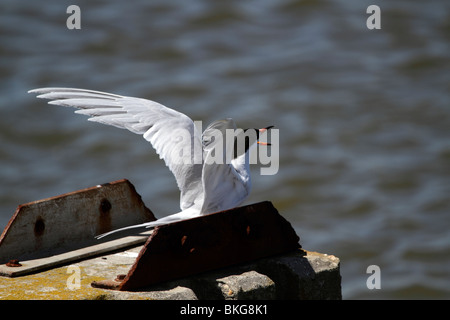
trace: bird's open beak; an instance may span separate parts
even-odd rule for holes
[[[274,127],[275,126],[268,126],[268,127],[260,129],[259,130],[260,133],[262,133]],[[264,142],[258,141],[257,140],[257,144],[262,145],[269,146],[272,144],[270,143]]]
[[[274,127],[273,124],[272,126],[264,127],[266,128],[259,129],[260,133],[262,133]]]

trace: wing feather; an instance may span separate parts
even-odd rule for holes
[[[39,93],[38,98],[50,99],[49,104],[78,108],[76,113],[91,116],[88,120],[105,124],[128,130],[134,133],[143,135],[146,140],[150,142],[156,151],[174,175],[181,193],[180,204],[181,209],[184,210],[202,201],[203,191],[201,182],[202,166],[197,159],[202,159],[201,138],[192,120],[183,114],[151,100],[124,96],[97,91],[72,88],[41,88],[28,91],[32,93]]]

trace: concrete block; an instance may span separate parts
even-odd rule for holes
[[[168,290],[161,290],[132,292],[120,291],[109,290],[105,290],[105,293],[101,294],[96,297],[97,300],[197,300],[195,293],[191,289],[184,287],[178,286]]]
[[[242,264],[152,286],[135,292],[107,290],[92,287],[91,282],[100,279],[114,279],[118,275],[127,273],[142,247],[138,247],[94,258],[75,263],[70,266],[65,266],[26,276],[14,278],[0,277],[0,299],[50,299],[62,300],[66,299],[139,300],[233,300],[262,299],[266,300],[277,299],[341,299],[341,280],[339,268],[339,259],[335,256],[301,250],[295,251],[291,253],[257,260],[247,264]],[[76,274],[70,271],[74,268],[79,271],[79,283],[74,282]]]
[[[236,275],[232,275],[222,278],[216,280],[219,287],[225,300],[271,300],[276,298],[275,283],[268,277],[255,271],[249,271]]]
[[[342,299],[341,288],[340,261],[336,256],[300,250],[298,252],[259,260],[251,268],[268,276],[276,283],[276,299],[282,299],[318,300],[329,299]]]
[[[172,281],[156,287],[145,288],[143,291],[161,290],[166,291],[179,286],[191,289],[199,300],[260,300],[285,299],[308,300],[342,299],[341,290],[340,261],[336,256],[302,250],[298,250],[291,253],[257,260],[251,263],[239,265],[201,274],[176,281]]]

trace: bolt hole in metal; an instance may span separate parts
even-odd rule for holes
[[[109,199],[104,198],[103,200],[102,198],[100,205],[100,209],[101,213],[107,213],[112,209],[112,205],[111,204],[108,200]]]
[[[35,223],[34,228],[34,234],[37,236],[41,236],[44,232],[45,228],[45,224],[44,220],[40,217],[38,217]]]
[[[99,208],[99,218],[98,225],[99,227],[97,231],[98,234],[101,234],[111,230],[111,213],[112,205],[110,201],[106,198],[104,198],[100,201]]]

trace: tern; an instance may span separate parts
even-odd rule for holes
[[[249,129],[241,130],[241,135],[249,131],[255,134],[248,136],[243,147],[238,151],[237,144],[238,138],[223,140],[217,139],[217,132],[226,135],[228,130],[237,130],[235,122],[230,118],[213,122],[201,134],[190,118],[184,114],[151,100],[125,96],[97,91],[73,88],[40,88],[27,91],[31,93],[37,93],[39,98],[50,99],[49,104],[77,108],[76,113],[90,116],[88,120],[121,128],[143,136],[150,143],[173,174],[180,190],[180,212],[153,221],[121,228],[96,236],[97,240],[118,231],[134,228],[145,227],[149,228],[189,219],[203,215],[233,208],[240,205],[249,195],[251,188],[250,168],[248,158],[250,149],[257,144],[270,146],[270,143],[259,141],[259,135],[274,126],[270,126],[260,129]],[[215,157],[219,147],[223,152],[223,157],[232,161],[208,161]]]

